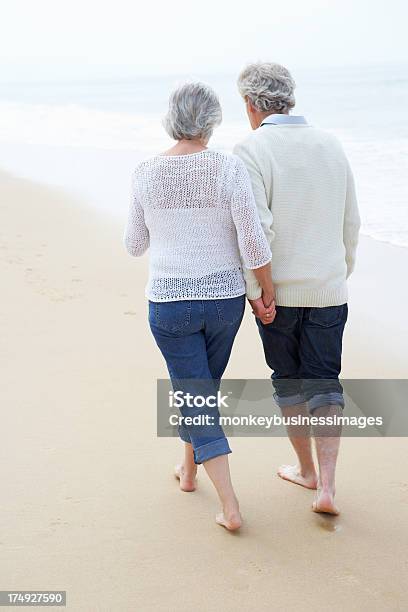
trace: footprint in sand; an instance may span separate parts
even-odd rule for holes
[[[15,258],[9,258],[5,260],[7,262],[5,263],[21,265],[23,262],[23,260],[22,259],[18,257],[13,257]]]
[[[257,578],[261,578],[265,575],[265,571],[256,561],[249,560],[245,566],[242,566],[237,569],[237,573],[239,577],[239,583],[234,586],[235,589],[239,591],[247,591],[253,584],[253,580]]]
[[[36,291],[41,295],[48,297],[51,301],[58,302],[63,302],[71,300],[80,298],[84,294],[76,293],[77,294],[70,293],[66,293],[54,288],[44,288]]]
[[[331,516],[327,515],[327,516],[320,514],[316,514],[316,519],[321,529],[328,532],[337,533],[342,530],[342,526],[336,521],[338,520],[336,516]]]
[[[395,490],[400,494],[400,500],[402,503],[406,502],[407,498],[408,490],[408,483],[395,482],[390,484],[393,488]]]
[[[391,484],[393,485],[392,486],[399,489],[404,491],[408,491],[408,483],[395,482]]]
[[[335,574],[333,575],[333,579],[350,586],[355,585],[361,584],[361,580],[357,577],[350,571],[345,569],[344,573],[340,574]]]
[[[239,574],[248,576],[249,574],[253,575],[254,571],[255,572],[259,574],[264,572],[264,569],[255,561],[249,560],[245,566],[240,567],[237,571]]]

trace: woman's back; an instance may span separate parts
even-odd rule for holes
[[[189,299],[210,299],[235,297],[244,293],[245,289],[241,267],[240,251],[246,266],[252,268],[265,264],[270,258],[269,247],[264,237],[257,215],[247,172],[242,162],[235,156],[206,149],[200,152],[184,155],[159,155],[142,162],[134,172],[134,222],[129,224],[127,235],[127,245],[129,250],[150,246],[150,262],[149,281],[146,292],[151,301],[167,301]]]

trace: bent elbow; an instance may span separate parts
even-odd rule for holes
[[[148,241],[140,242],[136,242],[126,239],[124,241],[124,245],[129,255],[133,256],[134,257],[139,257],[143,255],[147,250],[149,245],[148,246]]]

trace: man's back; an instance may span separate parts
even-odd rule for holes
[[[319,307],[343,304],[347,301],[346,278],[353,268],[359,225],[359,219],[352,174],[341,146],[332,135],[303,123],[281,123],[277,125],[265,123],[233,150],[244,161],[250,174],[256,201],[264,230],[271,243],[273,255],[272,266],[278,306],[312,306]],[[258,297],[258,288],[252,274],[247,272],[248,297]]]

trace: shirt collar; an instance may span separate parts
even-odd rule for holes
[[[281,114],[271,114],[262,121],[261,126],[268,124],[279,125],[283,124],[292,125],[307,125],[307,122],[304,116],[291,115]]]

